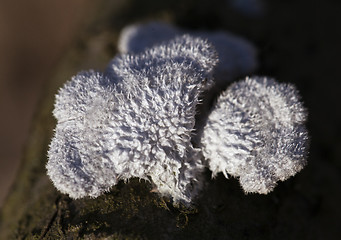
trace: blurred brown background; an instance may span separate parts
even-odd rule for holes
[[[0,0],[0,207],[14,178],[30,127],[31,120],[45,83],[51,75],[58,60],[69,46],[85,22],[85,17],[92,9],[92,0],[48,0],[36,0],[32,1],[18,0],[14,1],[6,0]]]

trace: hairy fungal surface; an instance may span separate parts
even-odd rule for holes
[[[203,153],[214,176],[221,171],[226,176],[231,175],[239,178],[240,183],[245,192],[253,192],[265,194],[273,190],[279,180],[283,181],[299,172],[306,163],[308,135],[304,125],[306,120],[306,112],[295,87],[289,84],[281,84],[272,79],[256,77],[246,79],[233,84],[219,97],[215,107],[209,117],[201,139]]]
[[[215,48],[219,57],[219,61],[214,72],[215,83],[224,88],[230,82],[235,78],[252,72],[256,69],[258,64],[257,59],[257,51],[255,47],[252,43],[241,37],[228,32],[218,31],[211,32],[207,31],[190,31],[178,28],[169,24],[161,22],[150,22],[143,24],[135,24],[125,27],[121,32],[118,43],[118,48],[121,53],[138,53],[143,51],[147,48],[153,47],[178,36],[187,33],[203,39],[207,39]]]
[[[299,172],[306,163],[308,136],[305,126],[306,113],[297,91],[293,85],[277,83],[274,79],[257,77],[249,78],[232,84],[219,97],[212,111],[202,106],[209,106],[203,95],[208,93],[220,83],[213,79],[223,74],[228,64],[224,61],[232,62],[232,58],[224,57],[241,46],[239,41],[230,41],[224,51],[224,33],[196,33],[210,39],[218,49],[218,55],[210,43],[200,38],[185,35],[154,45],[147,35],[139,35],[140,27],[131,28],[129,34],[124,34],[126,43],[142,39],[141,44],[155,46],[138,52],[118,55],[108,65],[104,73],[92,71],[81,72],[75,76],[61,88],[56,96],[55,108],[53,113],[57,120],[57,125],[48,153],[47,173],[57,189],[73,198],[96,197],[107,191],[121,180],[127,181],[131,178],[137,178],[152,182],[159,195],[170,197],[176,202],[190,204],[203,187],[202,172],[205,166],[209,167],[214,177],[220,171],[227,177],[231,175],[239,178],[241,185],[245,192],[252,192],[265,194],[273,190],[278,181],[283,181]],[[243,66],[235,56],[237,63],[224,73],[245,72],[237,67]],[[148,32],[150,25],[142,26],[143,32]],[[222,68],[217,67],[219,53],[223,55],[219,58]],[[171,26],[166,25],[164,30],[170,33]],[[159,28],[160,33],[158,41],[165,36]]]
[[[213,69],[217,62],[216,53],[206,41],[188,36],[183,36],[161,45],[147,50],[137,55],[124,54],[113,59],[104,74],[92,71],[79,73],[62,87],[56,97],[54,115],[58,121],[48,154],[47,172],[57,189],[73,198],[96,197],[108,190],[120,180],[127,180],[134,177],[151,181],[162,196],[172,197],[175,202],[179,201],[188,203],[197,195],[201,188],[202,157],[200,149],[194,148],[191,143],[191,136],[195,122],[195,112],[199,94],[211,85]]]

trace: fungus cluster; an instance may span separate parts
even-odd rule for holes
[[[225,88],[230,82],[239,77],[252,73],[257,67],[257,51],[254,45],[245,39],[229,32],[217,31],[212,32],[208,31],[196,31],[178,28],[163,22],[149,22],[143,24],[139,23],[126,26],[122,31],[118,40],[118,49],[120,53],[125,53],[136,54],[142,52],[151,47],[164,43],[177,36],[188,34],[194,37],[205,39],[214,47],[219,57],[219,62],[215,65],[214,76],[215,86],[219,88]]]
[[[300,101],[298,93],[294,86],[289,84],[279,84],[274,79],[256,77],[247,79],[235,83],[222,93],[210,115],[204,128],[201,141],[203,154],[214,177],[220,171],[226,176],[231,175],[239,178],[240,183],[245,192],[253,192],[265,194],[272,191],[278,180],[283,181],[294,175],[303,168],[306,156],[308,135],[304,125],[306,118],[305,110]]]
[[[202,172],[207,165],[214,176],[221,171],[226,176],[231,175],[239,178],[245,192],[267,193],[273,189],[277,181],[286,179],[302,169],[306,161],[307,132],[304,126],[306,114],[295,88],[291,85],[278,83],[272,79],[255,77],[232,84],[220,97],[202,126],[196,126],[196,116],[205,92],[223,80],[228,80],[251,71],[256,67],[255,52],[252,45],[238,37],[214,33],[198,33],[178,36],[181,31],[169,26],[167,31],[152,41],[149,35],[138,33],[149,32],[148,28],[167,30],[150,25],[135,25],[122,32],[120,43],[122,53],[112,60],[104,73],[92,71],[82,72],[76,75],[61,88],[56,96],[54,115],[57,120],[57,126],[48,153],[47,173],[57,189],[75,199],[88,196],[96,197],[107,191],[121,180],[125,181],[134,177],[151,181],[161,196],[171,197],[174,201],[189,204],[199,193],[203,185]],[[198,144],[193,144],[194,132],[199,133]],[[233,52],[237,45],[241,49]],[[233,63],[233,59],[241,60],[237,63]],[[223,77],[224,73],[232,76]]]

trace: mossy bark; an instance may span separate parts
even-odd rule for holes
[[[339,212],[340,193],[337,189],[341,181],[337,170],[332,165],[322,161],[316,151],[312,151],[308,166],[301,173],[278,186],[273,192],[267,195],[244,195],[236,179],[225,179],[221,174],[215,179],[211,179],[209,170],[206,174],[206,187],[191,209],[174,205],[167,199],[159,197],[157,193],[153,193],[151,185],[147,182],[132,179],[127,183],[121,182],[108,193],[94,199],[73,200],[57,191],[47,177],[45,167],[47,159],[47,151],[55,123],[51,113],[53,109],[54,95],[62,84],[80,70],[93,68],[102,70],[116,52],[116,43],[119,31],[125,25],[134,21],[157,18],[169,21],[185,27],[213,29],[219,28],[234,31],[266,47],[271,45],[272,49],[262,49],[260,73],[273,74],[284,80],[290,79],[302,89],[306,83],[298,81],[301,70],[281,66],[287,63],[285,53],[297,55],[286,46],[282,51],[283,42],[296,46],[291,35],[281,34],[276,30],[278,26],[289,30],[296,22],[280,19],[279,13],[297,6],[304,10],[303,5],[273,3],[268,5],[268,11],[273,11],[263,18],[251,20],[235,13],[222,1],[217,0],[207,1],[147,1],[131,0],[112,3],[104,2],[99,3],[99,14],[93,17],[88,27],[65,56],[47,85],[40,109],[36,116],[18,176],[11,192],[1,212],[0,239],[166,239],[330,239],[340,234],[336,218],[332,211]],[[309,99],[314,89],[308,87],[303,96]],[[305,36],[297,32],[299,45]]]

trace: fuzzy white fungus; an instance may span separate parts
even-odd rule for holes
[[[56,97],[54,115],[58,121],[48,154],[47,172],[57,189],[75,199],[87,196],[96,197],[107,191],[120,180],[127,180],[133,177],[152,181],[161,195],[172,197],[175,202],[180,201],[188,204],[198,193],[203,183],[200,179],[203,168],[201,150],[192,146],[191,137],[195,122],[196,107],[199,94],[212,83],[211,75],[217,60],[216,53],[206,41],[186,35],[136,55],[124,54],[113,59],[104,74],[92,71],[79,73],[62,87]]]
[[[153,24],[131,26],[122,32],[120,46],[122,54],[114,58],[103,73],[93,71],[81,72],[65,84],[58,92],[53,113],[57,120],[57,126],[48,153],[47,173],[57,189],[75,199],[88,196],[96,197],[107,191],[121,180],[126,181],[134,177],[152,182],[161,195],[173,198],[174,202],[181,202],[188,204],[197,196],[203,185],[202,172],[206,163],[214,176],[221,171],[226,176],[231,175],[239,178],[241,185],[245,192],[267,193],[273,190],[278,181],[282,181],[294,175],[303,168],[306,162],[308,135],[304,125],[306,120],[306,113],[297,91],[293,85],[278,83],[272,79],[258,77],[250,78],[232,84],[220,95],[211,113],[202,94],[220,83],[213,79],[226,74],[226,79],[245,73],[253,69],[255,60],[253,47],[239,38],[222,33],[195,33],[209,39],[217,49],[220,56],[220,65],[216,68],[218,57],[213,47],[205,40],[187,35],[174,37],[183,31],[167,25]]]
[[[254,45],[245,39],[241,37],[228,32],[218,31],[211,32],[207,31],[192,31],[184,30],[163,22],[150,22],[143,24],[133,24],[126,27],[121,32],[118,43],[118,50],[122,53],[138,53],[143,51],[148,48],[155,46],[183,34],[188,33],[193,36],[208,40],[216,50],[219,58],[219,61],[214,72],[214,78],[215,84],[224,89],[226,85],[237,77],[244,76],[251,73],[256,69],[258,64],[257,57],[257,51]]]
[[[273,190],[279,180],[283,181],[294,175],[303,168],[306,162],[306,152],[308,137],[304,124],[306,120],[306,112],[301,102],[297,91],[293,85],[278,83],[272,79],[256,77],[246,79],[233,84],[219,97],[214,109],[209,116],[203,132],[201,141],[203,153],[214,176],[221,171],[226,176],[231,175],[239,178],[240,183],[245,192],[267,193]]]

